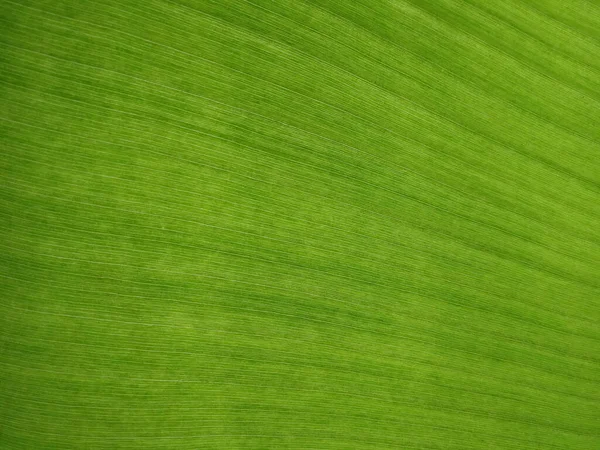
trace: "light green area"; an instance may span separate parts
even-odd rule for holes
[[[600,441],[600,2],[593,0],[0,0],[0,247],[0,449],[88,449],[540,449],[597,450]]]

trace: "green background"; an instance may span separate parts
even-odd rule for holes
[[[595,0],[143,0],[0,0],[0,247],[0,449],[599,449],[600,443],[600,4]]]

